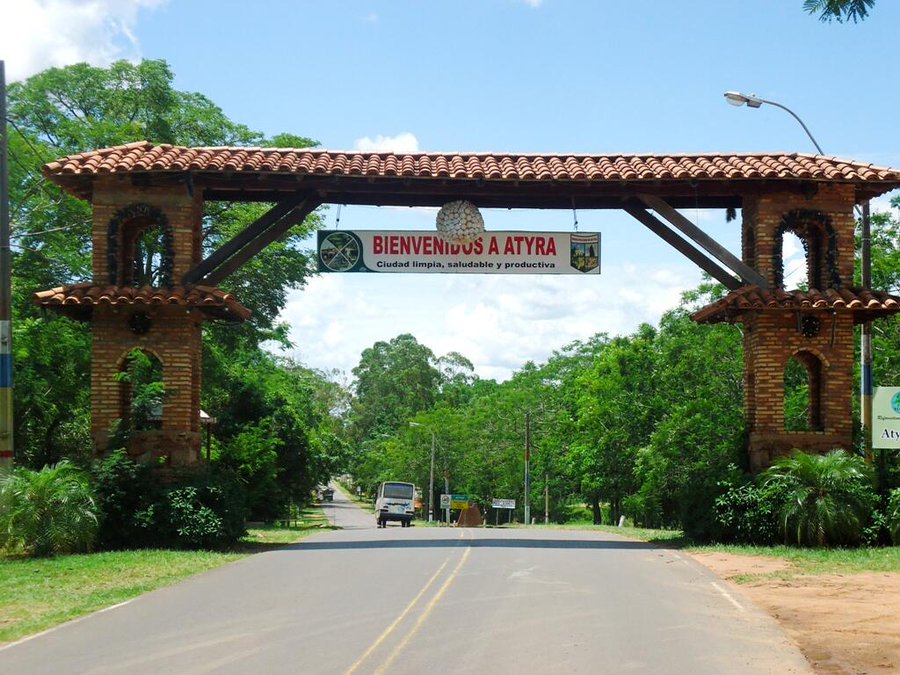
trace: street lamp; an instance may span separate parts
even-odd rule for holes
[[[431,456],[429,480],[428,503],[428,522],[433,522],[433,493],[435,450],[435,432],[430,428],[423,424],[415,422],[410,422],[409,427],[420,427],[424,428],[431,433],[432,440],[431,447]]]
[[[794,112],[782,104],[772,101],[760,98],[754,94],[746,95],[739,92],[724,92],[724,97],[729,104],[739,107],[745,105],[751,108],[759,108],[763,104],[768,104],[783,109],[793,116],[802,127],[816,148],[820,156],[825,154],[822,149],[805,124]]]
[[[861,347],[861,394],[862,424],[866,432],[866,458],[871,462],[870,432],[872,420],[872,397],[874,385],[872,365],[871,321],[866,321],[862,324]],[[758,108],[765,103],[785,110],[801,125],[821,156],[825,154],[805,124],[796,113],[780,103],[760,98],[754,94],[746,95],[739,92],[728,91],[723,94],[729,104],[739,107],[745,105],[751,108]],[[855,204],[854,210],[861,221],[862,237],[861,264],[862,284],[864,288],[869,288],[871,283],[870,223],[868,201],[863,206],[862,212]]]

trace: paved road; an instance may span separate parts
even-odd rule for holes
[[[603,673],[704,674],[809,673],[807,663],[771,619],[728,591],[723,582],[696,563],[674,552],[595,532],[533,530],[375,527],[375,517],[359,510],[338,492],[327,512],[343,530],[323,533],[287,549],[259,554],[0,650],[0,673],[99,674],[302,673]]]

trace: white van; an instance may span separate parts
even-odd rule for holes
[[[406,482],[387,481],[380,484],[378,490],[375,504],[376,516],[378,527],[385,527],[387,521],[396,520],[400,521],[402,527],[408,527],[415,514],[415,488],[414,484]]]

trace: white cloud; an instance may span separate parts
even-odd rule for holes
[[[614,335],[632,333],[641,322],[656,323],[663,312],[677,305],[682,292],[697,285],[700,273],[687,263],[653,268],[635,265],[607,266],[601,276],[400,275],[378,274],[325,275],[312,279],[305,290],[293,293],[281,318],[291,323],[291,340],[297,345],[295,356],[310,367],[325,369],[337,368],[348,373],[359,362],[360,352],[380,340],[387,341],[402,333],[410,333],[439,356],[455,350],[470,359],[481,377],[504,380],[527,361],[545,362],[554,351],[575,340],[583,340],[601,331]]]
[[[541,6],[543,4],[543,0],[524,0],[525,4],[526,4],[533,8],[537,8]]]
[[[385,152],[414,153],[419,151],[419,142],[415,135],[409,132],[403,132],[395,136],[389,137],[378,134],[374,140],[368,137],[359,138],[355,142],[354,146],[357,150],[369,152]]]
[[[98,66],[105,66],[118,58],[135,59],[139,57],[138,45],[133,33],[140,9],[156,9],[168,0],[17,0],[5,7],[0,25],[0,59],[4,59],[9,82],[24,79],[50,67],[58,67],[83,62]]]

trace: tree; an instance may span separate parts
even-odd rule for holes
[[[9,87],[11,225],[13,241],[13,295],[17,461],[36,467],[87,452],[90,445],[89,420],[89,389],[90,327],[64,318],[42,316],[31,301],[33,291],[91,279],[91,205],[70,196],[41,176],[40,165],[65,155],[141,140],[192,146],[251,145],[316,145],[311,139],[285,133],[268,140],[259,133],[226,117],[220,108],[200,93],[175,90],[172,71],[164,61],[144,61],[134,64],[122,60],[102,69],[83,64],[50,69]],[[302,286],[311,273],[310,256],[301,249],[300,240],[319,224],[315,213],[241,268],[221,284],[253,312],[251,320],[237,327],[206,324],[204,332],[204,371],[217,370],[214,359],[229,361],[238,350],[256,351],[266,339],[287,344],[287,328],[276,321],[290,289]],[[206,204],[202,246],[206,255],[239,232],[268,206],[216,203]],[[145,273],[153,256],[154,241],[146,241],[141,260]],[[223,427],[229,426],[221,413],[214,409]]]
[[[353,437],[358,441],[372,438],[380,434],[390,434],[402,426],[417,413],[431,408],[437,399],[441,375],[435,365],[435,356],[429,348],[421,344],[411,334],[402,334],[386,342],[380,341],[362,352],[359,364],[352,371],[355,378],[355,393],[351,406],[351,417],[353,428]]]
[[[874,503],[873,478],[871,470],[862,459],[838,449],[823,455],[814,455],[798,452],[789,457],[776,460],[763,476],[767,490],[779,505],[779,527],[786,543],[817,547],[853,544],[858,542]]]
[[[835,20],[841,23],[850,20],[856,23],[867,18],[869,10],[874,6],[876,0],[804,0],[804,10],[811,14],[819,14],[820,21],[829,22]]]
[[[592,505],[594,524],[601,524],[600,501],[605,500],[611,504],[611,517],[616,521],[621,513],[624,498],[634,491],[634,464],[638,449],[647,443],[655,420],[659,415],[654,384],[655,370],[654,343],[657,331],[644,323],[634,335],[613,339],[597,355],[591,369],[583,373],[578,383],[582,395],[578,399],[578,438],[572,453],[573,470],[581,477],[581,491]]]

